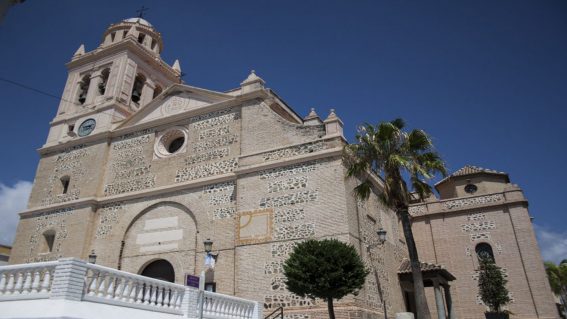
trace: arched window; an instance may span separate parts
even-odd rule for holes
[[[83,76],[82,80],[79,83],[79,88],[77,100],[81,105],[85,103],[91,78],[89,73],[88,75]]]
[[[132,101],[135,103],[139,103],[140,100],[142,95],[142,92],[146,79],[142,74],[138,74],[135,79],[135,80],[132,91]]]
[[[48,230],[43,233],[43,238],[44,240],[42,246],[41,252],[45,253],[52,252],[56,234],[54,230],[50,229],[52,230]]]
[[[62,194],[66,194],[67,193],[70,181],[70,177],[68,176],[64,176],[59,180],[61,181],[62,189]]]
[[[487,243],[480,243],[476,245],[475,250],[476,253],[479,259],[483,259],[487,258],[493,261],[495,261],[493,251],[491,246]]]
[[[155,90],[154,88],[153,99],[154,99],[163,91],[161,87],[162,86],[156,85]]]
[[[104,95],[105,93],[108,80],[110,72],[110,70],[108,67],[101,72],[101,81],[98,85],[98,90],[100,95]]]

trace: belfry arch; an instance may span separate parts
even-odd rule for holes
[[[132,219],[124,234],[123,244],[120,256],[121,269],[133,273],[138,273],[149,277],[158,278],[178,283],[182,283],[184,274],[195,272],[195,256],[197,227],[194,215],[187,207],[175,202],[160,202],[144,209]]]

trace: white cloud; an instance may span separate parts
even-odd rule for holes
[[[11,245],[13,241],[19,219],[18,213],[22,211],[26,208],[29,197],[32,187],[32,183],[27,181],[19,181],[11,187],[0,183],[0,244]]]
[[[546,227],[533,224],[534,226],[544,261],[552,261],[558,263],[562,260],[567,259],[567,232],[563,232],[561,233],[553,231]]]

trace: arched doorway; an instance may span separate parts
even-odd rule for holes
[[[158,260],[154,261],[149,264],[141,271],[141,275],[144,276],[170,282],[175,282],[175,274],[173,266],[167,261],[163,259]]]
[[[175,202],[159,202],[143,210],[132,220],[125,233],[119,262],[121,269],[128,272],[141,274],[156,278],[164,276],[160,269],[171,269],[171,280],[164,277],[164,280],[180,283],[184,282],[183,273],[195,273],[195,255],[197,228],[193,214],[185,207]],[[149,263],[165,260],[154,265]],[[166,259],[168,263],[164,264]]]

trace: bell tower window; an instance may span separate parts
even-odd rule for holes
[[[70,177],[69,176],[65,176],[60,179],[62,187],[62,194],[66,194],[68,191],[68,189],[70,181]]]
[[[98,86],[99,93],[100,95],[104,95],[106,91],[106,88],[110,72],[110,70],[108,67],[101,72],[101,81]]]
[[[146,79],[143,75],[139,74],[138,74],[135,79],[134,86],[133,86],[131,98],[134,103],[138,104],[141,99],[142,93],[142,92]]]
[[[81,105],[85,103],[91,78],[90,79],[90,74],[86,74],[88,75],[83,76],[82,80],[79,83],[79,87],[78,96],[77,100]]]
[[[138,42],[141,44],[143,44],[145,38],[145,34],[141,33],[140,33],[138,37]]]

